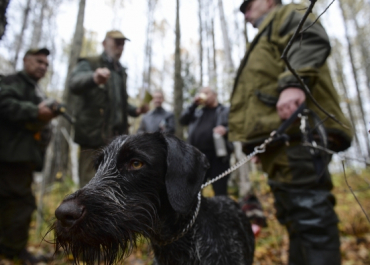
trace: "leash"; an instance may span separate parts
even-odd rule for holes
[[[238,169],[243,165],[249,161],[256,155],[260,153],[264,153],[266,151],[266,147],[272,142],[277,140],[284,139],[287,145],[290,137],[284,133],[287,128],[300,116],[303,117],[302,113],[303,113],[306,108],[305,103],[302,103],[297,109],[288,119],[284,121],[278,129],[271,132],[270,136],[260,145],[255,147],[253,152],[247,155],[247,156],[224,172],[213,179],[210,180],[201,186],[201,190],[213,183]],[[305,121],[303,126],[306,126],[306,119],[300,119]]]
[[[268,145],[275,141],[280,140],[284,140],[287,145],[290,137],[284,133],[289,126],[299,117],[301,118],[301,128],[306,128],[306,122],[308,118],[302,114],[306,111],[306,103],[302,103],[297,109],[289,118],[282,123],[278,129],[271,132],[269,138],[265,139],[263,143],[255,147],[253,152],[249,154],[244,158],[231,167],[227,170],[216,177],[208,181],[201,186],[201,189],[197,195],[197,205],[193,217],[187,225],[180,234],[165,243],[166,245],[175,241],[185,235],[194,224],[197,217],[199,213],[201,202],[201,191],[206,187],[217,181],[238,169],[242,166],[248,162],[256,155],[265,152]]]

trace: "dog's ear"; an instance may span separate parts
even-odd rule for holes
[[[166,188],[169,201],[173,209],[178,213],[185,214],[189,212],[198,192],[199,192],[209,165],[207,158],[199,150],[171,135],[164,135],[167,147],[167,171],[165,179]]]

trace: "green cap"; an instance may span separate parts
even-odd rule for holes
[[[111,30],[113,31],[108,31],[106,34],[106,39],[107,37],[115,39],[121,39],[128,40],[130,39],[126,38],[122,32],[118,30]]]
[[[244,0],[240,7],[240,10],[244,15],[245,11],[245,10],[248,4],[252,1],[254,0]]]
[[[34,55],[43,54],[47,56],[51,53],[50,52],[47,48],[33,48],[29,49],[25,54],[24,57],[28,56],[29,55]]]

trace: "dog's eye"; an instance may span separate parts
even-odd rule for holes
[[[134,160],[130,161],[130,169],[137,170],[143,167],[144,165],[144,163],[138,160]]]

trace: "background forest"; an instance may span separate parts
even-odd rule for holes
[[[239,10],[240,0],[196,0],[180,1],[149,0],[143,1],[119,0],[1,0],[0,11],[6,9],[7,24],[3,35],[4,20],[0,13],[0,74],[8,74],[21,69],[23,54],[31,47],[47,47],[51,50],[49,72],[42,82],[42,87],[47,95],[67,104],[71,101],[65,82],[78,57],[99,54],[102,50],[101,43],[107,30],[120,29],[131,41],[126,43],[121,61],[128,69],[128,93],[133,103],[140,103],[146,91],[163,90],[166,98],[165,108],[174,111],[177,118],[191,100],[200,86],[209,85],[217,89],[221,103],[228,104],[236,69],[257,30],[246,24]],[[370,213],[370,176],[361,160],[368,160],[370,153],[369,129],[370,115],[370,26],[370,0],[318,0],[313,12],[319,15],[330,5],[320,19],[331,39],[332,51],[329,61],[334,82],[341,98],[342,109],[350,120],[356,133],[351,148],[344,154],[357,160],[346,160],[347,178],[365,210]],[[39,209],[35,217],[30,248],[34,251],[51,251],[52,247],[44,241],[40,246],[40,241],[52,219],[54,210],[63,197],[75,189],[74,181],[77,177],[77,164],[78,146],[72,142],[73,129],[62,117],[53,121],[53,134],[43,172],[35,175]],[[337,210],[341,219],[342,245],[344,264],[370,264],[370,226],[344,180],[340,158],[335,156],[331,165],[336,185],[335,193],[338,200]],[[287,246],[287,237],[273,216],[272,197],[268,189],[265,176],[256,169],[251,175],[269,220],[269,227],[263,230],[257,241],[256,264],[286,264]],[[150,264],[150,253],[146,244],[142,243],[139,250],[128,260],[128,264]],[[132,119],[130,131],[134,134],[139,124],[139,119]],[[178,123],[177,137],[187,137]],[[65,258],[59,257],[55,264],[69,263]],[[298,1],[282,0],[285,4]],[[213,192],[208,190],[205,195],[211,196]],[[309,5],[309,0],[303,0],[304,5]]]

